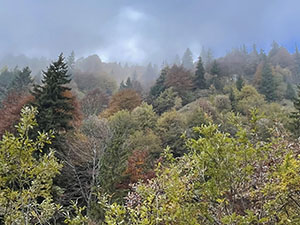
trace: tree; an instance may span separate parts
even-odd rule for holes
[[[294,100],[295,96],[296,98],[296,93],[291,83],[289,82],[288,82],[286,90],[285,97],[287,99]]]
[[[237,78],[236,85],[236,87],[240,92],[243,87],[245,83],[242,76],[240,74]]]
[[[18,71],[16,76],[12,82],[9,87],[9,90],[12,91],[21,93],[28,92],[31,85],[32,85],[33,81],[31,77],[31,70],[28,68],[30,67],[24,67],[22,71]]]
[[[245,224],[299,224],[299,203],[300,197],[299,192],[300,170],[298,153],[298,148],[284,141],[275,140],[270,143],[263,142],[253,143],[249,137],[257,135],[254,130],[250,133],[241,127],[235,136],[219,131],[217,125],[201,125],[203,126],[194,128],[197,138],[189,138],[186,142],[187,154],[180,158],[175,159],[168,148],[165,152],[163,159],[156,170],[156,177],[145,183],[139,183],[134,186],[134,191],[128,194],[125,206],[114,203],[110,204],[107,197],[103,197],[99,200],[106,209],[105,222],[110,225],[115,224],[156,224],[158,220],[160,224]],[[251,120],[255,120],[254,116]]]
[[[192,75],[190,71],[181,66],[179,67],[175,65],[173,65],[168,71],[166,76],[166,80],[165,83],[167,88],[168,88],[172,87],[178,94],[182,99],[184,105],[190,102],[191,102],[191,92],[194,88],[193,79]]]
[[[265,61],[262,69],[261,80],[258,89],[260,92],[260,93],[265,95],[266,96],[266,100],[270,102],[276,100],[276,96],[275,92],[276,90],[276,86],[272,72],[272,70],[270,64],[266,61]]]
[[[152,101],[158,97],[166,88],[166,84],[165,84],[167,73],[169,69],[169,67],[166,67],[162,69],[159,77],[157,78],[156,83],[152,87],[149,94]]]
[[[85,116],[87,117],[91,115],[99,115],[100,111],[101,112],[108,107],[109,100],[108,95],[104,93],[99,89],[95,89],[93,90],[88,92],[84,98],[80,101],[81,109]]]
[[[173,88],[169,88],[167,89],[159,95],[159,97],[154,100],[153,105],[154,111],[160,115],[161,114],[173,108],[174,107],[176,107],[176,99],[179,98],[177,93],[175,92]]]
[[[110,104],[109,102],[109,107],[104,111],[101,114],[102,117],[106,117],[106,118],[121,110],[126,110],[131,111],[135,108],[140,105],[142,101],[140,96],[138,93],[131,89],[127,89],[120,91],[111,97]]]
[[[61,53],[57,61],[51,64],[46,72],[43,72],[44,76],[42,81],[42,85],[35,85],[34,89],[32,93],[35,98],[34,104],[37,108],[39,112],[37,116],[37,120],[39,125],[39,130],[47,132],[54,129],[57,135],[66,132],[72,128],[69,122],[73,119],[72,112],[73,108],[71,104],[71,97],[64,96],[64,92],[72,90],[67,86],[70,82],[66,63],[64,62],[64,58]]]
[[[48,134],[43,132],[38,134],[36,140],[29,139],[28,132],[37,124],[35,117],[38,111],[32,107],[26,107],[22,109],[20,122],[17,126],[17,136],[7,133],[0,142],[0,195],[0,216],[3,224],[49,224],[52,219],[54,214],[59,210],[59,206],[53,202],[52,195],[52,186],[54,177],[57,175],[62,167],[54,156],[54,152],[52,151],[37,160],[35,153],[43,151],[45,144],[50,144],[53,137],[51,133]]]
[[[9,132],[13,133],[17,130],[15,130],[15,126],[19,120],[21,111],[24,105],[28,104],[33,101],[33,96],[32,96],[28,94],[21,95],[18,93],[14,92],[10,92],[4,100],[1,108],[0,109],[0,116],[1,114],[0,121],[0,141],[2,136],[6,131]]]
[[[300,54],[298,48],[298,47],[296,44],[294,59],[294,65],[295,63],[294,70],[295,72],[294,73],[295,79],[298,83],[300,80]]]
[[[293,120],[293,124],[292,124],[294,135],[295,133],[298,137],[300,134],[300,96],[299,98],[300,94],[300,87],[298,84],[297,88],[298,94],[297,92],[298,96],[298,97],[294,99],[293,105],[294,103],[294,108],[297,110],[293,112],[290,114],[290,116]]]
[[[182,66],[188,70],[193,70],[194,68],[192,53],[190,49],[188,48],[187,48],[182,58]]]
[[[135,124],[130,113],[125,110],[121,110],[113,115],[108,119],[109,125],[111,132],[111,139],[100,161],[99,174],[99,184],[102,190],[107,193],[114,194],[114,198],[121,201],[125,191],[122,185],[126,177],[124,174],[127,166],[126,164],[129,154],[129,153],[125,147],[125,142],[132,133],[133,133],[135,128]]]
[[[202,60],[201,56],[199,56],[196,68],[195,77],[194,82],[196,87],[200,89],[204,89],[206,88],[205,71],[202,61]]]

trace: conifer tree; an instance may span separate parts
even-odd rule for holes
[[[17,75],[16,76],[10,85],[9,89],[10,91],[14,91],[20,93],[25,92],[23,91],[28,91],[28,90],[30,86],[33,82],[32,78],[31,77],[31,70],[28,68],[30,67],[25,67],[22,71],[18,71]]]
[[[240,74],[237,78],[236,85],[236,87],[240,92],[243,87],[245,82],[244,81],[241,75]]]
[[[294,106],[296,110],[296,111],[291,113],[290,117],[293,119],[293,130],[295,134],[299,137],[300,133],[300,96],[299,98],[300,94],[300,87],[299,85],[297,86],[298,90],[298,97],[294,99]]]
[[[39,129],[46,132],[53,130],[58,134],[64,133],[71,129],[70,121],[73,119],[72,114],[73,108],[71,104],[71,98],[64,94],[72,89],[66,86],[72,81],[69,79],[70,75],[68,74],[67,65],[62,54],[60,54],[58,60],[54,62],[48,67],[47,71],[43,71],[44,75],[42,81],[42,85],[35,85],[33,92],[35,99],[34,105],[36,106],[38,110],[37,121],[39,125]]]
[[[271,67],[267,60],[265,60],[262,70],[262,72],[260,84],[258,88],[260,93],[265,95],[266,96],[266,100],[270,102],[270,101],[274,101],[276,98],[276,84],[273,76]]]
[[[286,91],[285,96],[286,99],[294,100],[295,96],[296,98],[296,93],[293,87],[290,82],[288,82]]]
[[[297,79],[295,79],[298,83],[300,79],[300,55],[297,44],[296,46],[295,53],[295,78]]]
[[[201,89],[205,89],[206,87],[206,81],[204,76],[205,74],[205,70],[203,65],[201,56],[199,56],[199,57],[196,68],[195,77],[195,84],[197,88]]]
[[[151,88],[150,93],[150,97],[154,99],[158,97],[162,92],[166,90],[166,84],[165,86],[166,76],[169,69],[169,67],[166,67],[161,70],[161,73],[153,87]]]
[[[190,49],[188,48],[187,48],[183,56],[182,60],[182,64],[184,68],[191,70],[194,68],[193,61],[192,53]]]

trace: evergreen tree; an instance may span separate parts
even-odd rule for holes
[[[126,84],[125,86],[123,79],[120,84],[119,90],[123,90],[126,89]]]
[[[292,123],[294,135],[295,133],[299,138],[300,134],[300,96],[299,98],[300,94],[300,87],[299,85],[297,86],[298,92],[298,97],[296,98],[294,98],[294,106],[296,110],[296,111],[291,113],[290,116],[293,120],[293,125]]]
[[[206,87],[205,73],[205,71],[202,61],[202,59],[199,55],[199,57],[196,68],[195,77],[195,84],[197,88],[201,89],[205,89]]]
[[[166,84],[165,86],[166,76],[169,69],[169,67],[166,67],[161,70],[161,74],[160,75],[156,81],[155,85],[151,88],[150,93],[150,98],[153,99],[157,98],[162,92],[166,90]]]
[[[182,60],[182,64],[184,68],[191,70],[194,68],[192,53],[190,49],[188,47],[184,54]]]
[[[300,55],[297,44],[296,46],[295,53],[295,78],[296,82],[299,82],[300,80]]]
[[[69,122],[73,119],[72,114],[73,108],[71,104],[71,98],[66,96],[66,92],[71,90],[71,88],[67,87],[71,80],[69,78],[67,66],[61,53],[57,61],[52,63],[48,68],[46,72],[43,71],[42,85],[35,85],[33,92],[35,99],[34,105],[36,106],[38,110],[37,121],[39,125],[39,130],[48,132],[50,130],[55,130],[57,138],[61,133],[64,133],[73,128]]]
[[[218,64],[216,60],[214,60],[212,64],[212,66],[210,72],[212,75],[216,75],[219,76],[220,74],[220,69]]]
[[[126,88],[131,89],[132,89],[133,85],[132,84],[131,79],[132,78],[128,77],[125,85],[126,85]]]
[[[285,96],[286,99],[294,100],[295,96],[296,98],[296,93],[293,87],[290,82],[288,82],[286,91]]]
[[[230,91],[229,95],[229,99],[231,103],[232,110],[235,112],[236,111],[236,107],[237,103],[235,94],[233,88],[231,88]]]
[[[240,75],[237,77],[236,86],[239,91],[241,91],[241,90],[243,87],[245,82],[244,81],[241,75]]]
[[[10,85],[9,90],[11,91],[15,91],[19,93],[21,93],[25,91],[28,91],[30,86],[33,82],[32,78],[31,77],[31,69],[30,71],[29,67],[25,67],[22,71],[18,71],[17,75],[16,76]]]
[[[174,65],[180,66],[181,65],[181,61],[179,56],[177,55],[176,54],[174,61]]]
[[[70,55],[67,59],[67,65],[69,70],[74,70],[75,62],[75,54],[73,50]]]
[[[258,89],[260,93],[265,95],[267,101],[274,101],[276,98],[276,84],[273,76],[271,67],[269,63],[265,60],[262,70],[260,85],[259,85]]]

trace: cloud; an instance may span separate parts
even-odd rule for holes
[[[250,47],[254,42],[260,47],[268,47],[273,39],[290,48],[300,39],[300,33],[296,30],[300,20],[299,10],[300,2],[296,0],[288,0],[284,1],[276,0],[253,0],[249,1],[231,0],[222,1],[218,0],[153,0],[149,1],[131,0],[109,0],[105,1],[91,0],[82,1],[78,0],[46,0],[42,1],[28,0],[2,0],[0,10],[0,55],[9,53],[16,54],[25,54],[31,56],[44,56],[54,58],[61,52],[69,53],[74,50],[78,57],[98,53],[104,60],[137,63],[145,63],[151,62],[159,63],[164,59],[172,60],[176,54],[181,55],[188,46],[193,50],[195,59],[199,54],[202,46],[213,48],[216,55],[221,55],[232,48],[245,44]]]

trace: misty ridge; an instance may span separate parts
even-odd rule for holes
[[[0,2],[0,225],[220,225],[300,225],[300,54],[299,50],[300,34],[297,28],[300,22],[299,2],[295,0],[268,0],[262,1],[218,0],[109,0],[24,1],[4,0]]]

